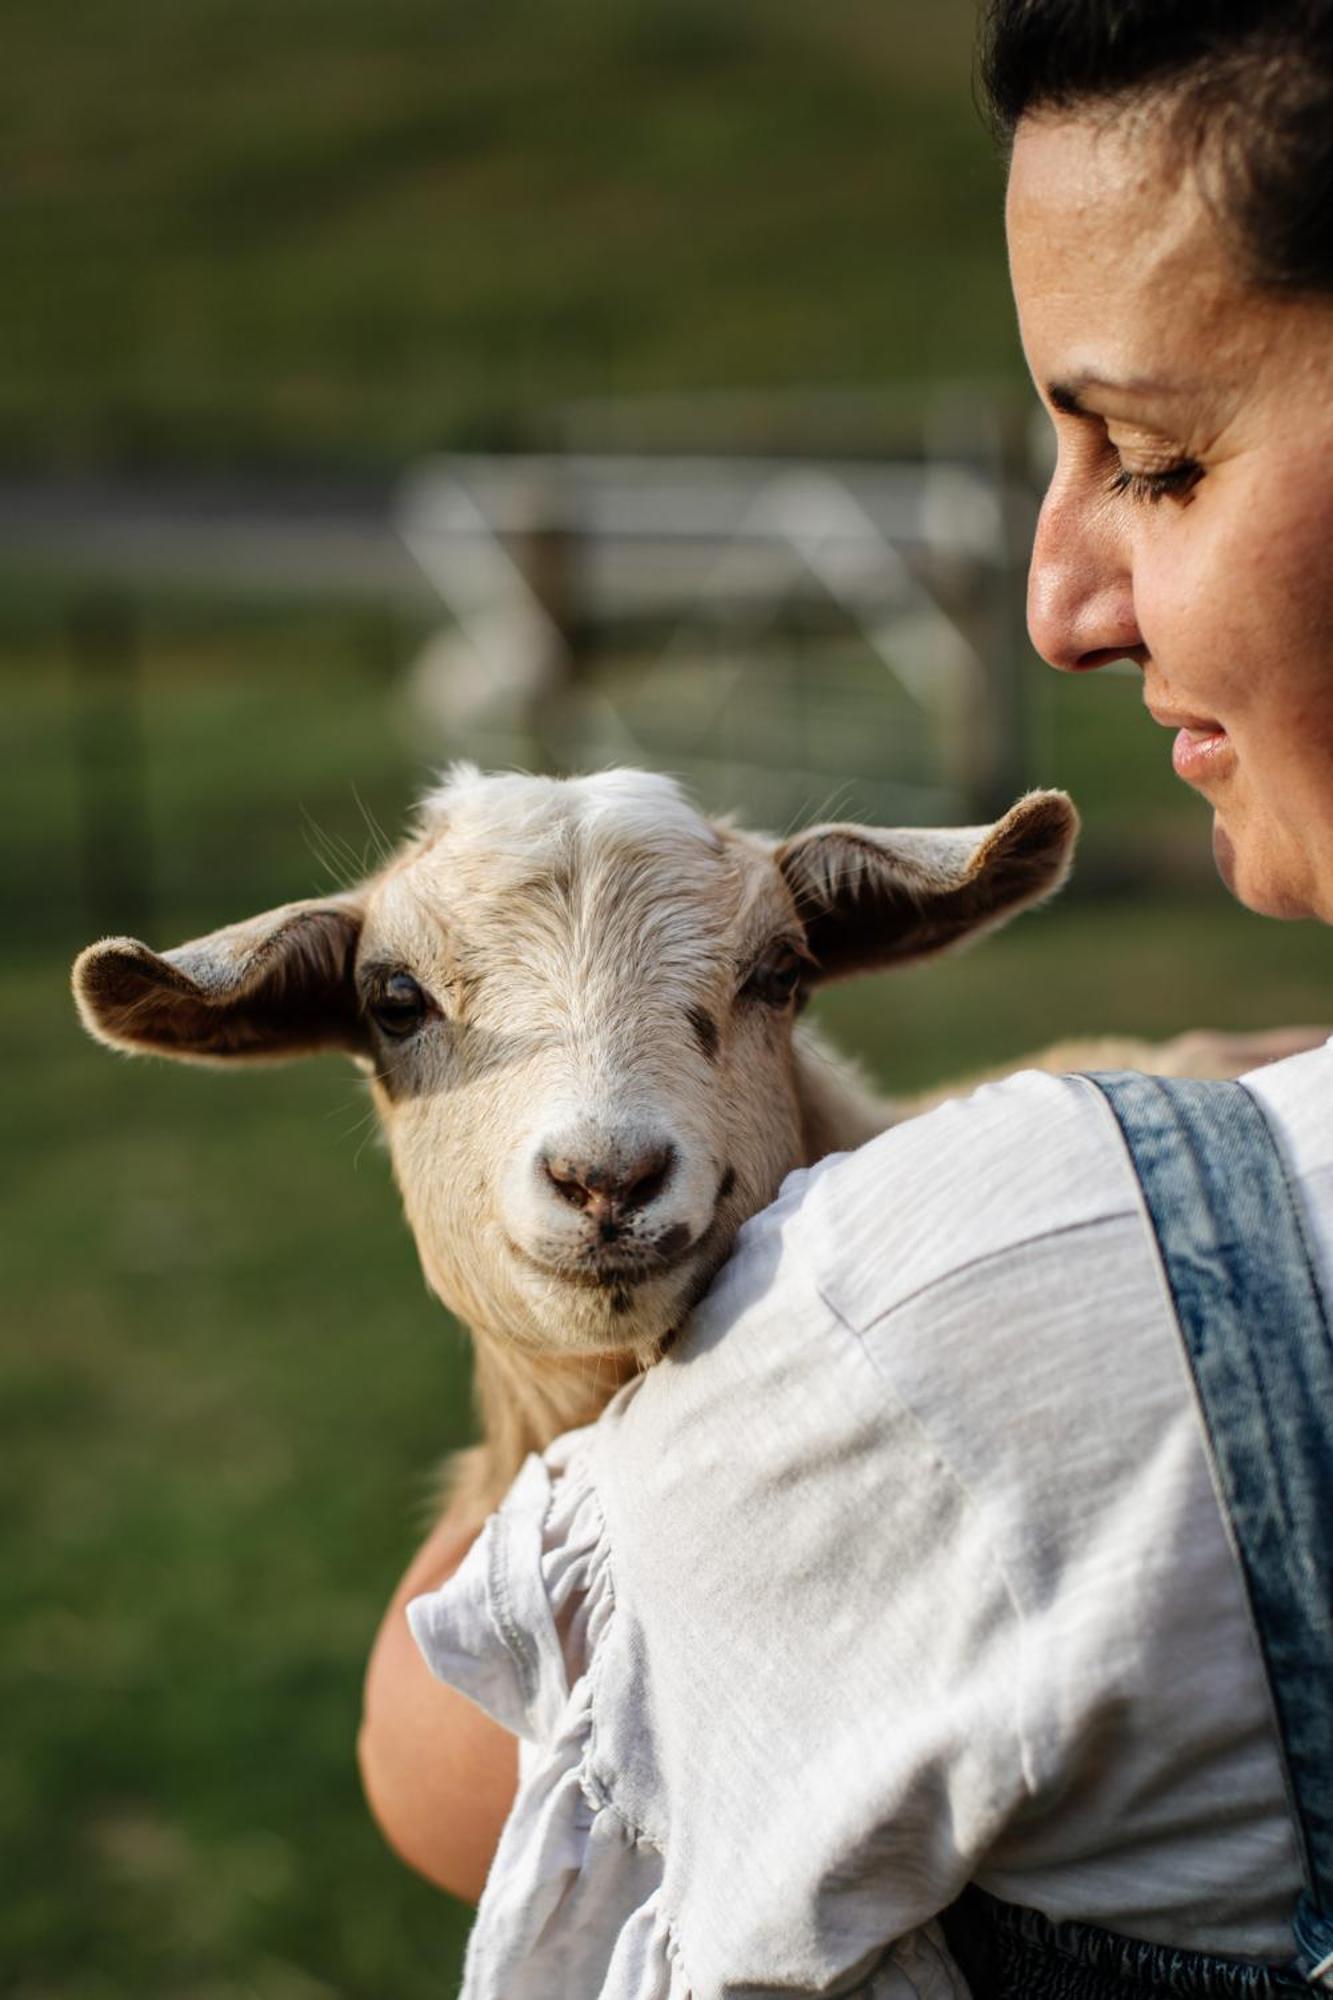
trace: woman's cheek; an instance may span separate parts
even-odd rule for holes
[[[1185,534],[1183,521],[1172,536],[1158,534],[1134,569],[1134,610],[1150,659],[1171,703],[1215,712],[1205,693],[1210,687],[1220,700],[1228,677],[1229,649],[1221,640],[1228,629],[1235,630],[1237,614],[1231,605],[1226,563],[1204,538]]]

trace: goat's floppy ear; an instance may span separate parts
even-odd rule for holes
[[[74,963],[73,990],[82,1022],[94,1037],[118,1049],[206,1062],[279,1059],[330,1049],[360,1050],[363,1041],[352,974],[363,909],[354,894],[285,905],[159,955],[137,940],[113,937],[86,948]]]
[[[777,847],[774,858],[793,894],[816,966],[814,980],[834,979],[931,955],[999,923],[1057,890],[1067,875],[1078,828],[1077,813],[1067,795],[1057,791],[1030,792],[991,828],[895,830],[831,824],[812,828]]]

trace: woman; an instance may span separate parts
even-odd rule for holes
[[[1310,1848],[1309,1800],[1287,1795],[1295,1758],[1254,1588],[1182,1335],[1188,1317],[1124,1112],[1085,1080],[1027,1076],[993,1087],[794,1180],[755,1223],[675,1351],[596,1425],[532,1464],[453,1582],[414,1605],[413,1626],[431,1664],[524,1738],[522,1780],[482,1905],[465,1992],[508,2000],[758,1993],[964,1994],[936,1918],[981,1992],[1280,1991],[1288,1977],[1333,1989],[1333,1929],[1292,1930]],[[1060,447],[1033,554],[1029,609],[1033,640],[1053,666],[1076,673],[1130,658],[1179,775],[1213,806],[1216,862],[1239,900],[1266,916],[1333,918],[1333,6],[1329,0],[995,0],[985,50],[991,102],[1013,142],[1007,220],[1021,335]],[[435,1880],[476,1893],[515,1787],[512,1738],[422,1675],[400,1609],[458,1561],[445,1527],[406,1578],[372,1662],[362,1754],[369,1793],[391,1839]],[[1333,1289],[1333,1047],[1249,1079],[1312,1244],[1309,1312]],[[1240,1237],[1240,1285],[1298,1262],[1266,1206]],[[1316,1642],[1333,1628],[1327,1570],[1304,1578]],[[1306,1676],[1311,1741],[1327,1743],[1329,1676]],[[1308,1526],[1294,1501],[1269,1543],[1275,1561]],[[1316,1846],[1333,1824],[1329,1795],[1314,1803]],[[1189,1149],[1180,1138],[1158,1154],[1173,1173]]]

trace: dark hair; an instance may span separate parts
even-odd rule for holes
[[[1333,0],[985,0],[979,74],[994,122],[1006,139],[1029,112],[1159,105],[1169,113],[1169,130],[1195,163],[1217,168],[1222,214],[1232,226],[1249,273],[1259,284],[1333,292]]]

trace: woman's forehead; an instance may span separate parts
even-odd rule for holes
[[[1117,116],[1090,113],[1038,113],[1022,120],[1014,137],[1008,193],[1010,225],[1034,211],[1066,228],[1100,236],[1129,226],[1174,243],[1194,229],[1200,204],[1195,180],[1163,129],[1155,128],[1140,113]]]
[[[1026,338],[1093,341],[1101,351],[1087,355],[1084,368],[1112,363],[1119,374],[1158,374],[1162,365],[1152,351],[1163,346],[1212,354],[1219,327],[1234,335],[1237,316],[1261,305],[1236,265],[1235,254],[1200,186],[1197,174],[1170,142],[1137,117],[1121,119],[1041,117],[1022,121],[1015,140],[1006,208],[1013,282]]]

